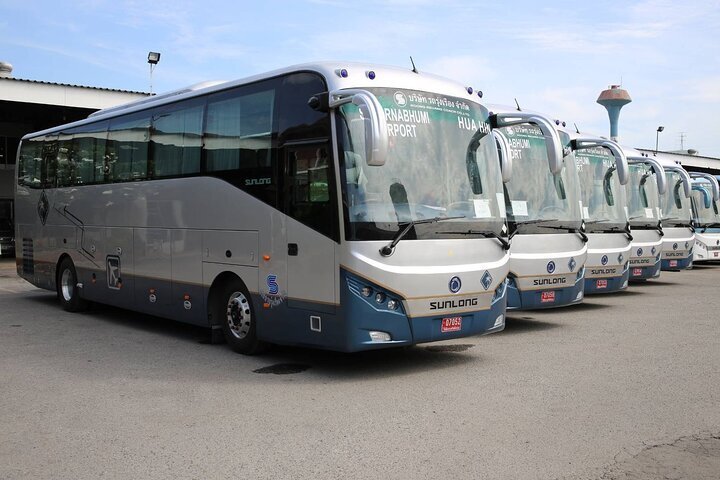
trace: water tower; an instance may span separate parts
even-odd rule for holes
[[[618,139],[618,121],[621,108],[632,101],[629,94],[626,90],[622,89],[620,85],[611,85],[609,89],[602,91],[596,102],[607,108],[610,122],[610,135],[612,140],[617,141]]]

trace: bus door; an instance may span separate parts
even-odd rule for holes
[[[287,222],[287,305],[291,308],[299,308],[319,312],[334,313],[337,302],[335,296],[337,279],[336,256],[336,243],[338,216],[335,209],[332,159],[329,142],[285,145],[285,210],[290,218]],[[315,323],[316,329],[321,327]]]

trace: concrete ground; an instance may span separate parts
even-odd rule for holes
[[[87,313],[71,314],[60,309],[53,293],[39,290],[14,277],[14,263],[2,260],[0,270],[0,479],[168,478],[179,479],[249,478],[394,478],[625,479],[666,478],[717,479],[720,475],[720,266],[699,266],[691,271],[662,274],[661,280],[635,286],[622,293],[588,298],[581,306],[557,310],[511,313],[505,332],[410,348],[350,355],[279,347],[260,357],[237,356],[224,345],[209,345],[200,329],[109,307],[97,307]]]

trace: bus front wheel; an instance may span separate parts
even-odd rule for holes
[[[243,284],[239,279],[233,279],[225,284],[213,302],[213,318],[219,319],[226,342],[236,352],[248,355],[254,355],[264,350],[265,344],[257,339],[256,330],[256,318],[249,293]]]
[[[77,312],[85,310],[88,306],[88,302],[80,297],[77,275],[73,262],[68,256],[61,261],[58,271],[57,282],[57,294],[63,309],[70,312]]]

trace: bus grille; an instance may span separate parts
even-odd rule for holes
[[[23,262],[22,264],[23,274],[30,275],[34,275],[34,251],[33,240],[29,238],[23,238],[23,244],[22,248]]]

